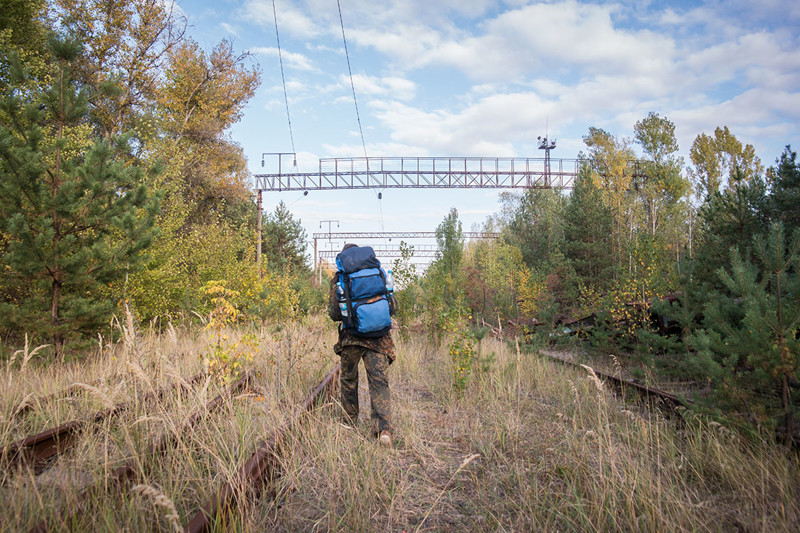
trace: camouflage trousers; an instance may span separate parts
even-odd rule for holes
[[[341,401],[345,414],[345,420],[352,425],[357,425],[359,410],[359,404],[358,391],[359,381],[358,368],[359,362],[362,358],[367,374],[371,405],[371,429],[374,435],[378,435],[381,431],[386,430],[392,431],[391,414],[391,398],[387,380],[388,360],[386,355],[361,346],[350,345],[342,348],[340,353],[341,361]]]

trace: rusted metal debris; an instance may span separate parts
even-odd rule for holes
[[[10,444],[4,448],[0,457],[0,463],[5,468],[9,469],[18,466],[32,463],[37,474],[43,469],[43,465],[51,458],[63,452],[73,444],[75,436],[87,425],[100,422],[107,418],[118,414],[130,408],[134,404],[131,402],[121,402],[107,409],[99,411],[85,419],[73,420]],[[174,383],[157,391],[149,393],[143,397],[141,401],[149,401],[155,398],[161,399],[179,384]],[[205,373],[199,373],[190,379],[188,383],[195,383],[204,377]]]
[[[290,428],[296,424],[304,413],[310,410],[325,391],[330,394],[338,383],[337,379],[341,365],[337,365],[320,383],[296,410],[292,417],[278,428],[267,440],[260,444],[253,456],[239,469],[233,482],[225,484],[222,488],[192,519],[185,528],[185,532],[192,533],[198,533],[207,531],[211,529],[217,517],[243,493],[248,489],[257,494],[265,482],[277,476],[277,463],[281,445]]]

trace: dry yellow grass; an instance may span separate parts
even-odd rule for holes
[[[590,370],[571,370],[499,341],[485,338],[481,350],[485,361],[474,369],[463,398],[454,393],[446,347],[436,348],[420,338],[398,342],[397,362],[389,369],[396,429],[394,450],[379,448],[368,432],[369,399],[362,393],[362,423],[354,429],[341,426],[336,404],[317,409],[289,436],[282,462],[282,476],[271,490],[219,518],[218,530],[365,531],[614,531],[623,530],[696,531],[796,531],[800,514],[800,467],[782,450],[767,443],[746,443],[725,428],[706,424],[686,412],[681,428],[657,415],[619,404]],[[71,530],[175,530],[178,518],[183,525],[236,471],[335,363],[333,327],[320,317],[303,323],[257,330],[258,352],[251,366],[261,374],[253,388],[232,397],[190,431],[180,429],[192,413],[205,407],[221,386],[210,380],[177,389],[159,402],[134,402],[133,409],[84,432],[77,445],[40,477],[29,471],[0,474],[0,530],[25,530],[47,516],[59,527]],[[169,327],[164,334],[135,331],[126,323],[123,343],[106,343],[82,365],[7,366],[0,388],[0,436],[3,444],[102,407],[106,403],[137,398],[168,383],[183,382],[202,369],[203,333]],[[126,492],[94,484],[129,459],[137,465],[138,479]],[[61,524],[54,518],[63,510],[75,508],[78,493],[93,486],[87,512],[75,514],[75,523]],[[145,455],[147,446],[166,431],[176,436],[175,445],[157,458]],[[88,385],[69,400],[35,401],[78,382]],[[21,402],[35,405],[25,415],[13,416]]]

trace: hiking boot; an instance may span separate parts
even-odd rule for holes
[[[379,442],[382,447],[392,448],[393,446],[391,433],[387,429],[380,432]]]

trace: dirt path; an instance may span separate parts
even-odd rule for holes
[[[365,372],[360,372],[360,420],[358,428],[346,429],[339,421],[338,411],[331,409],[315,418],[320,425],[297,437],[270,521],[262,526],[283,530],[468,531],[502,528],[524,530],[539,522],[536,494],[558,479],[552,475],[560,434],[552,427],[558,416],[551,402],[538,394],[529,374],[512,383],[494,380],[494,374],[472,376],[473,384],[459,400],[451,391],[449,376],[440,361],[422,356],[416,369],[395,365],[390,374],[395,429],[395,449],[381,449],[369,433],[369,399]]]

